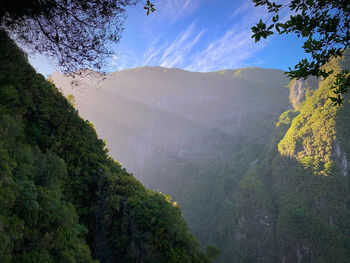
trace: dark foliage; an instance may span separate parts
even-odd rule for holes
[[[0,30],[0,201],[0,262],[97,262],[175,262],[211,262],[218,253],[214,248],[202,253],[197,241],[188,231],[179,207],[171,201],[169,196],[147,190],[118,163],[109,157],[103,141],[98,138],[92,125],[79,117],[77,112],[53,85],[47,81],[28,64],[24,54],[17,48],[4,32]]]
[[[64,72],[74,71],[80,68],[90,67],[99,70],[102,66],[105,60],[111,53],[110,44],[118,42],[121,36],[122,26],[125,16],[125,8],[138,2],[137,0],[63,0],[48,0],[44,1],[36,0],[31,1],[21,0],[5,0],[0,2],[0,27],[8,32],[13,39],[31,52],[38,52],[47,56],[59,66]]]

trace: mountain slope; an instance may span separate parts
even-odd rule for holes
[[[281,113],[290,108],[289,101],[288,81],[282,71],[273,69],[251,68],[205,73],[190,72],[177,69],[167,69],[159,67],[146,67],[107,74],[102,80],[91,72],[87,72],[90,77],[83,79],[77,77],[78,85],[71,87],[71,79],[56,73],[52,75],[52,79],[65,95],[73,94],[80,114],[94,123],[99,134],[106,139],[112,155],[123,163],[139,180],[152,189],[168,193],[180,204],[191,231],[200,240],[203,245],[214,244],[222,251],[221,259],[227,262],[232,262],[233,240],[230,236],[234,222],[233,212],[235,204],[235,197],[241,178],[257,162],[270,140],[274,125]]]
[[[0,30],[0,199],[0,246],[1,262],[98,262],[176,262],[211,262],[217,253],[216,248],[210,247],[204,253],[199,250],[199,243],[188,231],[180,209],[167,195],[145,189],[138,181],[110,157],[103,141],[98,138],[94,129],[90,123],[80,118],[77,112],[60,93],[57,89],[48,82],[29,65],[25,56],[4,33]]]
[[[295,110],[288,111],[281,115],[280,120],[276,127],[270,149],[264,155],[264,159],[255,167],[249,171],[241,181],[237,202],[241,205],[235,210],[236,220],[236,227],[233,235],[237,260],[244,259],[248,262],[348,262],[350,255],[350,227],[349,222],[350,214],[349,203],[350,194],[348,174],[349,166],[347,159],[349,155],[349,102],[347,97],[344,107],[335,107],[329,99],[331,85],[335,78],[333,74],[330,78],[319,82],[316,89],[312,89],[301,104],[297,105]],[[344,59],[337,59],[328,64],[336,73],[343,69],[349,69],[348,52]],[[301,84],[299,86],[308,91],[309,86]]]
[[[204,244],[214,243],[222,250],[219,262],[347,262],[350,257],[349,199],[350,195],[348,172],[350,110],[348,100],[342,108],[334,107],[328,98],[334,75],[322,82],[314,78],[290,82],[286,90],[288,82],[281,71],[255,68],[205,73],[188,72],[177,69],[166,69],[158,67],[146,67],[107,74],[103,79],[78,79],[78,84],[72,90],[71,79],[56,73],[51,78],[66,95],[71,94],[75,95],[77,107],[82,115],[95,122],[99,134],[106,138],[113,155],[118,157],[143,182],[151,188],[170,193],[181,206],[191,231]],[[345,68],[349,68],[348,52],[344,58],[332,61],[326,66],[332,68],[335,74]]]

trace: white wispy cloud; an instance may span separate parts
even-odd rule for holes
[[[153,41],[146,51],[143,56],[144,60],[142,64],[142,66],[148,65],[149,63],[153,62],[156,57],[168,46],[168,42],[166,42],[162,45],[158,47],[157,44],[159,40],[158,38],[157,40]]]
[[[224,69],[229,69],[248,66],[253,66],[251,61],[254,55],[265,46],[268,41],[264,40],[256,44],[251,37],[251,26],[261,18],[265,19],[267,13],[265,8],[256,8],[251,2],[251,0],[244,0],[226,19],[225,25],[216,25],[201,23],[198,18],[186,26],[170,39],[168,33],[161,30],[158,34],[149,33],[148,43],[143,54],[136,56],[133,54],[124,54],[120,57],[116,57],[114,63],[120,69],[124,67],[138,66],[154,66],[159,65],[165,67],[176,67],[194,71],[210,71]],[[166,14],[170,23],[190,14],[198,5],[199,0],[160,0],[156,6]]]
[[[194,13],[200,6],[202,1],[200,0],[157,0],[155,1],[154,1],[157,11],[157,16],[154,16],[154,19],[159,20],[166,20],[168,24],[172,24],[179,20],[180,19],[190,15]]]
[[[122,52],[113,54],[110,59],[110,60],[104,69],[107,72],[119,70],[122,70],[128,68],[134,68],[139,66],[139,59],[135,53],[131,51],[124,51]]]
[[[200,30],[196,30],[196,23],[194,22],[185,29],[178,34],[173,41],[170,42],[160,43],[159,39],[152,42],[146,51],[143,56],[143,60],[142,65],[160,65],[164,67],[175,67],[173,66],[181,67],[185,67],[186,57],[190,56],[192,49],[200,40],[205,31],[204,29]]]
[[[192,23],[187,29],[180,33],[176,39],[165,49],[159,62],[161,66],[166,67],[172,67],[181,63],[184,61],[184,56],[186,56],[193,46],[199,41],[204,32],[202,29],[199,33],[195,33],[195,23]]]
[[[185,67],[185,69],[195,71],[209,71],[221,69],[229,69],[247,66],[246,63],[247,59],[251,58],[255,53],[263,47],[262,43],[256,44],[251,38],[251,33],[250,29],[241,30],[241,29],[234,28],[228,30],[224,35],[207,46],[207,48],[199,52],[191,57],[191,63]]]
[[[222,69],[230,69],[248,66],[253,66],[247,62],[251,58],[268,43],[268,40],[261,41],[257,44],[251,37],[251,26],[260,19],[266,19],[267,16],[266,7],[255,7],[251,0],[244,0],[233,12],[231,16],[228,18],[232,24],[230,28],[225,31],[216,39],[212,41],[204,48],[198,51],[191,56],[188,64],[184,69],[196,71],[210,71]]]
[[[250,0],[244,0],[238,8],[236,8],[230,17],[230,18],[234,18],[237,17],[237,16],[242,14],[242,13],[252,9],[253,6],[254,8],[254,5],[252,1]]]

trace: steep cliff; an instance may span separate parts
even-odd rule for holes
[[[274,136],[270,149],[264,154],[261,162],[244,176],[240,184],[238,197],[239,209],[236,209],[236,228],[233,236],[238,263],[243,257],[248,262],[347,262],[350,257],[350,227],[349,223],[350,213],[349,205],[350,193],[348,174],[349,166],[347,160],[350,153],[348,144],[350,123],[349,119],[350,113],[348,97],[343,107],[336,107],[329,99],[331,85],[334,80],[334,75],[329,78],[318,83],[318,87],[304,100],[296,110],[291,110],[281,115],[280,120],[275,127]],[[328,64],[336,73],[343,69],[349,68],[349,62],[346,54],[345,59],[338,59]]]
[[[0,227],[0,262],[98,262],[204,262],[212,262],[218,251],[213,247],[209,247],[205,253],[200,251],[198,242],[188,231],[187,226],[182,217],[181,208],[167,195],[146,189],[118,163],[110,157],[103,141],[98,138],[92,124],[80,118],[77,112],[53,85],[48,82],[29,65],[25,56],[4,33],[0,30]]]
[[[71,79],[57,73],[53,74],[52,79],[65,95],[72,94],[75,98],[76,106],[82,116],[93,121],[99,134],[106,139],[112,155],[123,163],[139,180],[152,189],[168,193],[179,203],[191,231],[204,245],[215,244],[222,252],[222,260],[232,262],[234,244],[230,234],[233,230],[235,200],[240,180],[248,170],[256,165],[271,139],[273,128],[280,114],[291,107],[289,101],[288,80],[281,70],[254,68],[248,68],[205,73],[191,72],[178,69],[167,69],[159,67],[147,67],[111,73],[100,78],[91,72],[87,72],[88,77],[81,79],[77,76],[78,85],[71,86]]]

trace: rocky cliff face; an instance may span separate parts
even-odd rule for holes
[[[305,100],[307,96],[311,96],[314,91],[318,88],[318,83],[319,81],[320,80],[313,76],[306,79],[293,80],[289,83],[290,95],[290,101],[294,108],[295,109],[299,109],[301,103]]]

